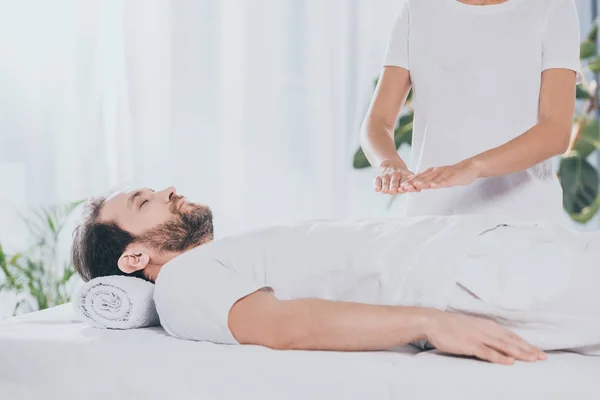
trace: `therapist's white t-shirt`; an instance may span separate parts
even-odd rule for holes
[[[574,0],[512,0],[496,5],[481,6],[469,5],[453,0],[405,0],[404,4],[390,39],[384,65],[409,69],[413,88],[415,115],[410,166],[412,172],[420,172],[431,167],[450,165],[505,143],[525,132],[537,123],[542,71],[555,68],[571,69],[578,73],[578,84],[581,80],[579,56],[580,38],[578,19]],[[562,212],[562,192],[550,160],[528,170],[506,176],[478,180],[473,185],[407,194],[407,215],[492,214],[531,220],[558,220]]]
[[[561,245],[569,242],[569,236],[560,236],[560,231],[516,229],[504,239],[496,240],[490,234],[496,231],[499,220],[474,216],[420,217],[395,220],[372,220],[352,222],[309,221],[294,225],[276,226],[224,238],[189,251],[167,263],[161,270],[156,281],[154,298],[162,325],[169,334],[179,338],[229,344],[237,344],[228,327],[228,316],[231,308],[239,299],[264,288],[271,288],[278,299],[315,298],[373,304],[435,307],[442,310],[446,308],[455,284],[459,282],[480,296],[497,304],[528,305],[536,295],[536,286],[545,296],[564,281],[571,271],[567,264],[573,257],[573,252],[561,250]],[[537,284],[543,274],[544,285]],[[541,262],[531,263],[536,257]]]

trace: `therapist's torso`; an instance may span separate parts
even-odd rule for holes
[[[525,132],[537,123],[542,70],[550,68],[578,68],[578,34],[578,21],[572,0],[510,0],[499,5],[481,6],[468,5],[452,0],[409,0],[394,29],[386,57],[386,65],[398,65],[409,69],[413,88],[415,114],[410,168],[414,172],[420,172],[430,167],[450,165],[505,143]],[[505,176],[478,180],[473,185],[408,194],[406,212],[408,216],[467,214],[491,214],[513,218],[536,220],[558,220],[562,212],[562,191],[550,159],[528,170]]]

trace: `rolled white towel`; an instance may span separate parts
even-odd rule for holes
[[[93,279],[82,285],[73,299],[73,304],[80,318],[95,327],[107,329],[133,329],[159,325],[159,319],[153,298],[154,284],[139,278],[124,276],[107,276]]]

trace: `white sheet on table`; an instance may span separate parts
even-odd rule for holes
[[[588,357],[566,353],[551,354],[548,361],[535,364],[519,363],[511,367],[493,365],[473,360],[439,355],[434,352],[418,353],[409,346],[394,352],[343,353],[298,351],[282,352],[255,346],[229,346],[179,340],[168,336],[160,327],[126,331],[109,331],[96,329],[75,320],[70,304],[0,323],[0,387],[3,399],[129,399],[133,398],[156,399],[172,398],[233,399],[439,399],[596,399],[600,397],[600,358]]]

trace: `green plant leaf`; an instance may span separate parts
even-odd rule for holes
[[[6,254],[4,253],[2,245],[0,243],[0,265],[5,266],[7,265],[6,258]]]
[[[0,290],[8,290],[20,293],[27,293],[35,302],[28,305],[28,309],[43,309],[69,301],[70,294],[67,292],[66,285],[75,274],[73,264],[65,263],[62,273],[55,270],[58,241],[58,235],[66,225],[67,220],[71,214],[84,200],[75,202],[43,208],[31,209],[28,217],[21,215],[21,219],[25,222],[35,244],[26,250],[14,255],[9,260],[0,245],[0,269],[6,276],[0,287]]]
[[[581,43],[580,48],[580,57],[583,61],[584,60],[593,56],[597,54],[597,47],[595,41],[588,40],[586,39]]]
[[[36,269],[32,268],[32,263],[29,261],[26,262],[27,267],[23,267],[17,264],[13,267],[18,271],[28,280],[34,280],[35,270]]]
[[[600,57],[596,56],[590,60],[588,64],[588,68],[594,73],[596,73],[596,74],[600,72]]]
[[[353,167],[356,169],[362,169],[371,167],[371,166],[362,149],[363,148],[359,148],[356,152],[353,161]]]
[[[582,100],[586,100],[590,98],[591,97],[589,91],[586,89],[581,86],[583,85],[577,85],[576,88],[576,98]]]
[[[22,257],[22,254],[18,253],[14,255],[13,255],[8,262],[9,265],[13,265],[17,264],[18,260]]]
[[[597,213],[600,208],[600,196],[598,196],[595,201],[592,205],[585,208],[579,213],[569,213],[570,217],[575,221],[581,224],[585,224],[589,222]],[[600,187],[599,190],[600,192]]]
[[[70,266],[65,267],[63,271],[63,275],[60,281],[60,283],[65,284],[75,275],[75,272],[73,267],[69,265]]]
[[[53,221],[51,217],[49,216],[47,216],[47,222],[49,227],[51,231],[51,232],[56,233],[56,229]]]
[[[565,209],[570,215],[575,214],[581,214],[587,208],[593,205],[597,199],[599,193],[600,181],[597,171],[586,159],[576,153],[567,157],[563,157],[560,164],[559,174],[560,180],[563,190],[563,204]]]
[[[14,275],[11,271],[10,268],[14,266],[13,264],[8,264],[6,260],[6,255],[1,245],[0,246],[0,268],[4,274],[6,279],[5,284],[6,287],[14,290],[18,288],[18,284]]]
[[[400,148],[402,144],[412,145],[412,131],[413,127],[414,113],[410,113],[405,115],[400,118],[397,125],[394,133],[394,137],[396,149]]]
[[[413,89],[411,88],[408,94],[406,101],[406,103],[410,103],[412,101],[413,95]]]
[[[600,125],[596,119],[589,119],[586,123],[586,125],[576,143],[573,149],[579,153],[583,158],[587,158],[591,153],[597,149],[600,149]]]
[[[595,42],[597,41],[598,25],[598,20],[594,21],[592,28],[589,33],[586,40],[588,41]]]

